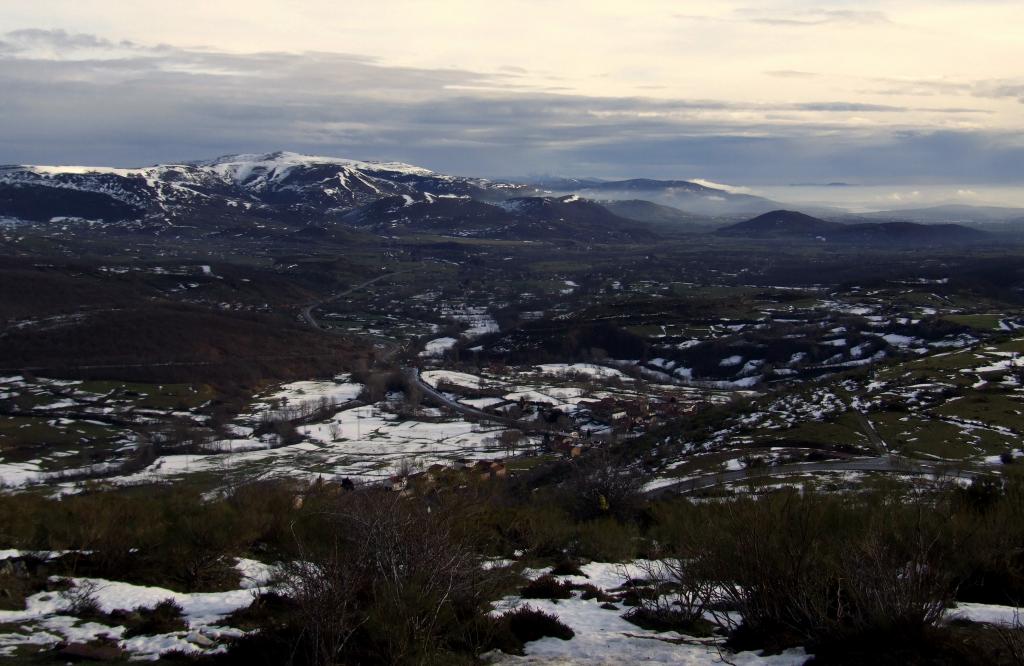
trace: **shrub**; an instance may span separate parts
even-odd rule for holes
[[[299,559],[284,569],[284,590],[297,606],[286,630],[301,637],[300,646],[309,664],[357,663],[421,663],[456,646],[463,647],[473,633],[465,630],[485,615],[492,592],[488,574],[479,567],[476,555],[454,535],[454,517],[437,508],[431,511],[394,493],[372,490],[339,496],[328,521],[329,537],[302,547]]]
[[[553,576],[546,574],[530,582],[520,590],[520,596],[525,599],[568,599],[572,597],[572,583],[560,581]]]
[[[583,576],[585,575],[581,569],[579,561],[569,557],[563,557],[558,560],[552,569],[550,573],[556,576]]]
[[[572,589],[581,591],[580,598],[586,600],[595,599],[600,602],[605,603],[611,602],[617,600],[615,596],[609,594],[600,588],[592,584],[588,583],[581,585],[574,585]]]
[[[606,562],[622,562],[636,558],[639,532],[635,525],[622,523],[611,517],[586,522],[577,527],[577,553],[581,556],[594,560]]]
[[[575,636],[575,632],[561,621],[556,615],[525,605],[501,616],[502,621],[506,622],[511,632],[516,638],[525,643],[547,637],[554,637],[563,640],[570,640]]]
[[[77,582],[69,581],[60,581],[68,586],[59,592],[60,596],[67,604],[67,612],[83,620],[103,618],[103,613],[96,595],[99,586],[93,581],[83,581]]]
[[[111,617],[123,623],[126,628],[124,635],[125,638],[142,635],[152,635],[169,633],[188,629],[188,624],[184,617],[182,607],[173,599],[169,598],[163,600],[152,608],[138,607],[129,613],[117,612],[111,613]]]
[[[679,586],[674,594],[694,595],[694,612],[703,605],[722,625],[733,630],[732,645],[739,647],[782,647],[800,644],[815,649],[873,639],[878,645],[917,638],[936,625],[956,588],[953,557],[964,541],[955,534],[947,507],[908,502],[894,494],[855,500],[784,491],[761,500],[743,499],[707,505],[678,507],[665,517],[673,527],[658,530],[674,560],[683,564],[668,577]],[[647,615],[664,616],[659,603],[647,604],[639,600]],[[738,611],[744,626],[738,626],[726,610]]]
[[[716,586],[712,578],[708,576],[695,564],[689,564],[677,559],[664,558],[642,562],[638,566],[653,585],[646,589],[633,584],[630,589],[630,601],[635,607],[623,617],[643,628],[659,630],[673,630],[696,635],[710,635],[710,624],[704,618],[705,612],[715,600]]]
[[[606,449],[601,449],[581,459],[564,486],[565,502],[573,508],[573,515],[580,521],[611,516],[626,522],[634,519],[642,504],[641,479],[638,471],[617,459]]]

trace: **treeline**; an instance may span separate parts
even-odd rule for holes
[[[9,330],[0,346],[0,367],[10,369],[39,368],[39,374],[62,377],[116,379],[129,381],[253,386],[267,380],[287,380],[334,374],[356,363],[368,353],[353,341],[320,334],[279,319],[258,315],[215,312],[194,306],[152,303],[135,305],[132,309],[88,315],[80,320],[44,330]]]

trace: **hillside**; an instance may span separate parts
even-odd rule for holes
[[[714,231],[717,235],[742,238],[808,240],[870,244],[946,244],[984,241],[989,236],[985,232],[954,224],[927,225],[908,222],[891,222],[844,224],[824,220],[795,211],[778,210]]]
[[[742,194],[683,180],[628,179],[611,181],[575,181],[571,180],[547,181],[537,186],[559,194],[573,194],[596,199],[635,200],[639,199],[679,209],[694,215],[709,216],[722,216],[760,214],[778,208],[779,204],[770,200],[752,195]]]
[[[689,213],[676,208],[641,199],[632,199],[628,200],[604,200],[600,202],[602,206],[618,216],[631,220],[678,229],[696,229],[708,226],[712,223],[705,217]]]
[[[654,236],[644,225],[617,215],[597,203],[572,196],[558,198],[550,197],[534,197],[512,198],[495,204],[464,196],[447,195],[437,196],[428,193],[417,197],[406,195],[384,198],[350,212],[341,219],[347,224],[382,235],[420,233],[476,238],[532,240],[557,239],[600,240],[636,240],[649,239]]]

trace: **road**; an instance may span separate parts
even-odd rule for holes
[[[303,320],[316,330],[323,332],[332,333],[331,329],[325,328],[318,322],[312,312],[317,307],[324,304],[346,296],[361,290],[384,279],[412,272],[411,270],[403,270],[405,271],[390,272],[384,273],[362,283],[351,287],[344,291],[330,295],[323,299],[314,302],[304,307],[300,314]]]
[[[888,447],[864,413],[858,409],[854,409],[853,411],[861,426],[861,429],[868,438],[872,446],[880,456],[888,454]]]
[[[412,268],[407,270],[384,273],[366,281],[307,305],[300,312],[301,319],[316,330],[322,333],[339,335],[352,336],[350,332],[340,332],[328,327],[324,327],[315,317],[313,310],[320,306],[359,291],[386,278],[392,277],[413,272]],[[364,335],[356,336],[369,340],[383,348],[381,352],[376,357],[377,363],[388,363],[404,347],[400,343],[380,336]]]
[[[402,370],[410,383],[420,389],[427,400],[434,404],[447,407],[464,415],[483,420],[488,420],[517,428],[525,432],[537,431],[568,436],[569,434],[541,422],[519,420],[490,413],[465,405],[449,398],[422,380],[419,369],[414,367],[407,367]]]

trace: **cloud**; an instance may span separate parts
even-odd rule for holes
[[[952,96],[968,96],[993,99],[1008,98],[1015,98],[1024,103],[1024,79],[982,79],[966,81],[957,81],[942,79],[905,79],[877,78],[873,80],[882,87],[870,92],[883,95]]]
[[[770,70],[764,72],[765,75],[778,78],[796,78],[801,79],[814,78],[820,75],[816,73],[798,70]]]
[[[794,27],[800,28],[831,25],[848,26],[864,26],[895,25],[885,12],[874,10],[811,9],[803,10],[771,9],[748,7],[732,9],[730,14],[720,15],[688,14],[678,13],[674,15],[676,19],[701,22],[746,23],[765,26]]]
[[[862,10],[837,10],[817,9],[786,12],[776,12],[770,15],[763,14],[763,10],[746,8],[735,11],[738,16],[751,23],[767,25],[793,27],[807,27],[827,25],[876,25],[893,23],[886,14],[880,11]]]
[[[908,110],[906,108],[887,105],[847,102],[813,102],[811,103],[802,103],[791,105],[795,110],[814,111],[851,112],[895,112]]]
[[[0,155],[3,162],[135,165],[209,157],[226,153],[285,149],[369,159],[399,159],[454,173],[498,175],[547,171],[600,176],[684,177],[697,172],[714,181],[755,183],[826,179],[869,181],[913,176],[975,182],[1024,178],[1024,147],[1008,133],[951,131],[916,125],[912,108],[838,100],[776,103],[713,99],[663,99],[563,94],[523,86],[519,71],[478,72],[464,69],[387,66],[363,55],[330,53],[236,53],[165,46],[150,47],[57,31],[20,31],[0,38],[15,49],[0,53],[0,89],[4,90],[0,120]],[[865,116],[902,119],[893,123],[864,125]]]

